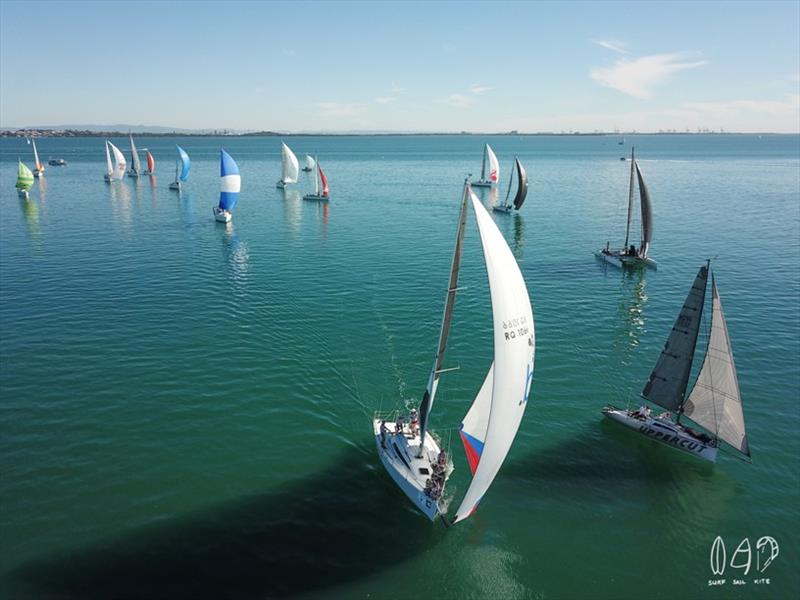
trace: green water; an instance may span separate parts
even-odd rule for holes
[[[798,510],[800,503],[800,137],[787,136],[633,136],[633,142],[653,198],[657,271],[629,275],[596,262],[594,250],[623,242],[629,165],[618,157],[629,152],[610,137],[376,136],[287,139],[298,155],[317,153],[332,187],[329,206],[301,200],[312,185],[304,173],[297,189],[277,190],[280,142],[275,138],[140,138],[157,159],[156,177],[105,185],[101,139],[42,139],[39,154],[66,158],[68,167],[50,167],[25,202],[14,193],[17,155],[31,162],[24,140],[0,139],[0,594],[10,598],[263,598],[281,596],[392,598],[404,595],[450,598],[789,598],[800,594]],[[474,518],[449,529],[420,517],[384,471],[374,449],[370,420],[373,410],[415,405],[424,390],[438,332],[463,178],[479,172],[482,146],[489,140],[501,161],[502,198],[512,158],[517,153],[531,177],[528,201],[519,214],[494,216],[521,265],[534,306],[537,348],[531,399],[511,454]],[[602,420],[603,404],[636,401],[701,262],[713,261],[738,369],[753,464],[722,452],[716,465],[701,462]],[[462,368],[444,376],[431,424],[457,458],[448,488],[457,501],[467,488],[469,470],[455,432],[492,359],[489,298],[474,220],[470,215],[459,296],[446,364]],[[220,145],[240,163],[243,190],[231,226],[214,223]],[[743,538],[751,540],[753,561],[749,574],[728,564],[724,576],[713,575],[708,558],[716,536],[724,538],[728,561]],[[177,140],[192,156],[193,171],[182,195],[169,191]],[[756,542],[765,535],[777,540],[781,553],[761,574],[756,567]]]

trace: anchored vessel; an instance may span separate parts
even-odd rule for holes
[[[315,157],[314,162],[315,175],[314,173],[315,187],[315,192],[312,194],[307,194],[303,196],[303,200],[328,201],[329,199],[329,190],[327,178],[319,164],[317,159]]]
[[[604,407],[601,412],[611,419],[665,444],[713,462],[716,458],[720,439],[746,457],[750,456],[736,371],[724,313],[715,280],[712,274],[712,307],[711,328],[706,352],[701,368],[691,392],[686,394],[703,311],[709,268],[709,263],[701,267],[658,360],[642,392],[643,398],[667,410],[658,415],[652,415],[649,406],[644,406],[634,411],[620,409],[610,405]],[[695,431],[680,422],[682,415],[703,428],[709,433]]]
[[[498,160],[494,152],[488,144],[486,144],[484,150],[481,173],[481,176],[479,180],[470,184],[474,187],[489,187],[499,182],[500,173]],[[487,171],[487,162],[488,164],[488,174]]]
[[[409,425],[399,419],[390,424],[384,416],[376,414],[373,425],[378,454],[388,473],[414,504],[431,520],[446,512],[442,498],[447,480],[453,469],[452,461],[442,451],[438,441],[429,429],[429,422],[441,374],[452,369],[442,368],[457,291],[468,203],[472,205],[476,219],[489,281],[493,321],[494,361],[460,427],[460,431],[473,479],[452,520],[458,522],[472,515],[498,472],[513,442],[526,406],[532,380],[535,342],[533,314],[525,282],[513,254],[493,220],[469,185],[465,182],[437,350],[426,388],[419,407],[419,432],[414,418]]]
[[[524,202],[528,191],[528,181],[526,172],[516,155],[515,161],[511,171],[508,190],[503,204],[494,206],[493,209],[495,211],[509,213],[513,206],[518,211]],[[513,180],[513,175],[516,170],[518,181],[517,192],[513,200],[513,204],[508,202]]]
[[[221,179],[220,188],[219,205],[212,208],[216,221],[225,223],[230,222],[232,217],[232,211],[238,200],[241,184],[241,180],[238,166],[228,153],[221,149],[220,152],[220,175]]]
[[[169,185],[169,189],[181,191],[181,183],[187,181],[191,167],[191,162],[189,156],[181,147],[176,145],[178,156],[176,160],[175,171],[175,180]]]
[[[277,182],[276,187],[282,189],[288,184],[297,183],[299,172],[299,165],[297,157],[286,144],[282,142],[282,177]]]
[[[653,222],[651,200],[638,163],[634,157],[634,148],[631,152],[631,165],[625,242],[622,249],[610,249],[608,245],[595,253],[597,257],[612,265],[619,267],[645,267],[656,268],[656,262],[647,255],[652,240],[653,228]],[[641,212],[641,241],[638,249],[631,241],[631,228],[633,215],[635,178],[637,179],[639,188]]]

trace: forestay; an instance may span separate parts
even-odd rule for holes
[[[745,455],[750,456],[749,446],[745,430],[743,411],[734,361],[725,318],[715,281],[712,275],[712,317],[711,332],[706,355],[696,382],[684,406],[684,414]]]
[[[532,308],[525,283],[514,256],[494,222],[474,193],[470,190],[470,198],[476,216],[489,282],[493,317],[494,339],[494,363],[486,379],[462,425],[462,440],[465,434],[482,445],[473,479],[453,519],[454,523],[469,517],[475,510],[497,474],[512,444],[524,413],[533,374],[535,339]],[[487,387],[491,385],[491,398],[487,403]]]

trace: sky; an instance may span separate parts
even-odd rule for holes
[[[283,132],[385,131],[484,132],[639,131],[721,129],[731,132],[800,133],[800,0],[707,2],[390,2],[384,1],[260,2],[18,1],[0,0],[0,128],[70,124],[138,124],[191,129],[269,130]]]

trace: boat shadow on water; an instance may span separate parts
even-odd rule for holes
[[[367,577],[416,556],[439,542],[446,532],[410,510],[403,510],[404,500],[378,466],[370,463],[372,455],[365,447],[348,449],[325,469],[275,492],[230,502],[189,516],[180,517],[62,555],[47,557],[24,564],[11,573],[15,583],[31,591],[31,596],[87,599],[114,598],[227,598],[284,597],[322,591]],[[385,527],[387,513],[392,515],[390,530]]]

